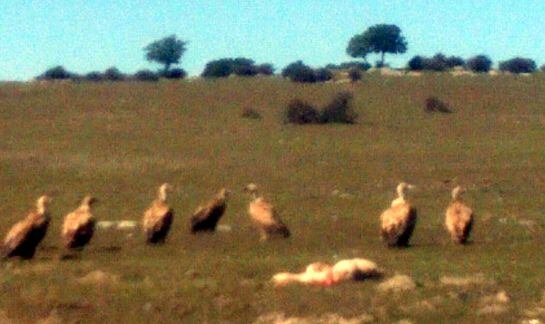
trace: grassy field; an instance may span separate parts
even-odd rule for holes
[[[275,79],[229,79],[216,81],[94,84],[0,84],[0,230],[1,236],[32,207],[36,198],[43,193],[54,193],[52,226],[35,259],[25,262],[16,260],[0,263],[0,320],[31,323],[38,320],[77,322],[251,322],[266,314],[283,313],[286,317],[315,318],[334,313],[347,319],[364,315],[380,323],[406,319],[416,322],[516,322],[537,317],[545,321],[545,254],[540,246],[545,243],[545,173],[545,77],[424,75],[404,78],[368,76],[358,85],[340,84],[301,85]],[[139,232],[99,231],[79,259],[59,261],[61,220],[84,194],[92,193],[101,200],[94,213],[99,220],[138,219],[154,197],[157,186],[166,180],[176,186],[171,201],[176,213],[173,229],[164,247],[146,247]],[[388,278],[395,274],[408,274],[418,285],[413,290],[397,293],[380,293],[377,280],[328,288],[304,287],[274,288],[268,281],[275,272],[299,270],[312,261],[332,262],[345,257],[365,257],[377,262]],[[378,217],[393,198],[396,184],[404,180],[419,186],[412,198],[420,213],[410,249],[389,251],[379,240]],[[290,99],[301,98],[323,106],[336,92],[348,89],[354,92],[354,109],[361,115],[356,125],[290,126],[281,123],[282,111]],[[275,204],[294,235],[290,240],[261,243],[246,214],[248,199],[241,190],[247,182],[255,182]],[[461,247],[452,245],[442,226],[444,211],[455,183],[467,186],[466,199],[477,213],[471,245]],[[212,235],[190,236],[187,223],[193,210],[223,186],[234,190],[221,224],[229,224],[233,230]],[[423,102],[430,94],[445,100],[456,110],[452,115],[423,113]],[[470,277],[477,275],[485,279],[470,285],[451,286],[440,283],[443,276]],[[252,107],[263,115],[262,121],[240,118],[243,107]],[[488,297],[504,290],[509,300],[493,304]],[[106,275],[102,280],[80,280],[97,269]]]

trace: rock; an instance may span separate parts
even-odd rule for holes
[[[395,276],[381,283],[377,287],[377,289],[382,292],[398,292],[412,290],[416,288],[416,284],[414,282],[409,276],[405,275],[395,275]]]

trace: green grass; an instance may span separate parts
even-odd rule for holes
[[[539,305],[545,282],[545,256],[540,247],[544,242],[545,170],[545,78],[539,74],[533,77],[498,76],[456,77],[434,74],[404,78],[369,76],[356,86],[331,84],[301,85],[275,79],[234,79],[200,82],[72,84],[0,84],[0,231],[2,235],[33,206],[35,199],[44,192],[54,194],[52,227],[34,260],[27,262],[12,261],[0,265],[0,314],[23,323],[54,316],[71,322],[180,322],[248,322],[273,311],[303,317],[335,313],[348,318],[367,313],[383,323],[406,318],[418,322],[515,322],[525,318],[525,311]],[[155,249],[144,245],[141,233],[99,232],[78,260],[59,261],[60,245],[59,233],[62,219],[84,194],[92,193],[102,200],[94,212],[99,220],[138,219],[153,198],[157,186],[166,180],[176,186],[171,202],[177,214],[167,244]],[[358,256],[374,260],[390,276],[397,273],[410,275],[417,283],[417,289],[402,294],[379,295],[374,281],[327,288],[295,287],[276,289],[267,282],[275,272],[299,270],[311,262]],[[378,216],[394,197],[395,185],[404,180],[419,186],[412,198],[420,213],[411,249],[387,250],[379,239]],[[321,106],[346,87],[354,91],[358,124],[293,126],[280,123],[282,111],[290,100],[297,97]],[[275,204],[294,235],[290,240],[261,243],[246,214],[248,199],[241,190],[247,182],[255,182]],[[443,213],[455,182],[470,188],[465,197],[477,213],[472,245],[461,247],[451,244],[442,226]],[[192,237],[187,230],[190,213],[223,186],[234,190],[222,223],[232,225],[232,232]],[[510,297],[509,312],[499,315],[477,315],[482,297],[504,289]],[[459,288],[443,287],[438,281],[443,275],[466,276],[481,273],[496,284]],[[117,282],[101,285],[83,285],[77,279],[96,269],[119,276]],[[431,94],[452,105],[455,114],[430,114],[423,112],[424,99]],[[240,118],[244,107],[255,108],[263,117],[262,121]],[[435,298],[435,310],[421,310],[414,304]],[[330,194],[335,189],[352,194],[345,198]],[[533,227],[521,225],[521,221],[533,221]]]

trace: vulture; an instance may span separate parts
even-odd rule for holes
[[[204,206],[199,206],[193,214],[191,218],[191,233],[204,232],[211,232],[215,231],[218,222],[223,215],[225,211],[226,207],[226,201],[228,196],[230,192],[223,187],[217,195]]]
[[[159,187],[156,199],[152,203],[150,207],[144,213],[142,224],[142,228],[146,238],[146,242],[149,244],[164,243],[165,239],[168,234],[173,220],[174,210],[166,203],[167,197],[167,192],[172,191],[172,185],[165,183]]]
[[[67,215],[65,218],[61,233],[64,246],[69,249],[83,249],[86,244],[90,241],[94,233],[95,227],[95,219],[91,211],[92,206],[97,202],[97,199],[91,196],[85,196],[81,202],[80,206],[75,210]]]
[[[388,247],[405,247],[409,245],[409,241],[415,227],[417,219],[417,209],[406,200],[407,192],[415,186],[402,182],[397,187],[397,191],[398,197],[392,201],[391,206],[381,214],[380,218],[381,224],[381,236]]]
[[[445,218],[445,225],[453,241],[460,244],[464,244],[466,243],[471,231],[473,223],[473,210],[466,204],[465,204],[461,198],[461,194],[466,190],[457,185],[451,192],[452,199],[446,211]]]
[[[20,221],[13,226],[6,236],[3,243],[4,253],[4,258],[15,257],[20,257],[24,259],[29,259],[33,257],[38,246],[45,236],[48,229],[51,217],[48,211],[48,206],[51,201],[50,197],[45,195],[38,198],[36,205],[36,210],[30,212],[24,220]]]
[[[250,194],[252,199],[249,205],[248,212],[250,217],[257,227],[260,233],[260,238],[262,241],[266,240],[270,237],[273,236],[286,238],[290,236],[290,232],[286,225],[281,221],[276,212],[273,205],[265,200],[263,197],[258,195],[257,190],[257,186],[252,183],[246,186],[244,190]]]

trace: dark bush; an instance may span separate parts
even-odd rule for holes
[[[499,70],[501,71],[515,73],[531,73],[535,72],[536,68],[536,64],[534,60],[526,58],[516,57],[515,58],[505,61],[499,63]]]
[[[211,78],[226,77],[230,75],[233,71],[233,64],[232,59],[218,59],[220,60],[209,61],[206,65],[204,70],[201,75],[206,78]]]
[[[318,123],[320,120],[320,115],[315,107],[308,103],[298,99],[293,99],[295,100],[290,101],[285,112],[285,123],[302,124],[309,124]]]
[[[545,64],[541,66],[540,69],[542,72],[545,72]]]
[[[273,75],[275,70],[273,65],[269,63],[264,63],[266,64],[261,64],[258,66],[257,67],[258,73],[264,75]]]
[[[174,68],[167,71],[163,71],[160,76],[168,79],[182,79],[186,77],[187,75],[186,71],[180,68]]]
[[[333,99],[329,104],[324,107],[320,115],[320,123],[344,123],[351,124],[355,122],[357,115],[353,110],[351,106],[351,102],[353,98],[352,94],[348,92],[339,92]]]
[[[371,67],[370,63],[364,62],[353,61],[349,62],[344,62],[340,64],[337,65],[333,64],[329,64],[324,67],[331,70],[348,70],[353,68],[357,68],[361,71],[365,71],[369,70]]]
[[[427,70],[441,72],[439,71],[444,71],[449,69],[446,56],[440,53],[439,53],[430,59],[425,59],[424,64],[424,69]]]
[[[476,56],[471,58],[466,61],[466,68],[474,72],[480,73],[484,73],[490,71],[492,65],[492,61],[491,60],[488,56],[484,55],[478,55]]]
[[[452,111],[448,104],[440,100],[439,98],[433,96],[431,97],[426,98],[424,107],[424,111],[429,112],[431,112],[452,113]]]
[[[446,63],[449,68],[452,68],[460,66],[464,66],[465,62],[463,58],[456,56],[451,56],[447,58],[446,59]]]
[[[103,74],[97,71],[93,71],[84,75],[83,78],[86,81],[98,82],[104,80],[104,78]]]
[[[285,67],[282,71],[282,76],[288,78],[292,81],[297,82],[311,83],[316,82],[316,78],[315,73],[313,69],[306,65],[301,61],[297,61],[292,63]]]
[[[119,71],[116,67],[112,67],[105,70],[105,72],[103,74],[105,80],[112,81],[121,81],[125,79],[125,75]]]
[[[348,72],[348,76],[351,81],[354,82],[358,81],[362,79],[362,73],[360,69],[355,67],[352,67]]]
[[[254,109],[249,107],[245,107],[247,108],[244,108],[241,116],[244,118],[253,119],[262,119],[262,117],[260,113]]]
[[[73,78],[74,74],[68,71],[62,66],[57,66],[47,70],[41,75],[37,77],[38,79],[43,80],[63,80]]]
[[[324,82],[333,79],[333,74],[329,69],[325,68],[319,68],[314,71],[315,76],[315,80],[318,82]]]
[[[240,76],[254,76],[258,74],[259,72],[257,67],[253,65],[237,65],[239,66],[234,66],[233,71],[234,74]]]
[[[425,60],[427,60],[423,57],[418,55],[410,59],[408,63],[408,69],[412,71],[419,71],[424,70],[425,66]]]
[[[140,70],[134,74],[133,79],[139,81],[157,81],[159,80],[159,76],[155,73],[153,71],[147,70]]]

